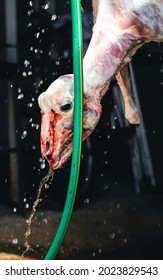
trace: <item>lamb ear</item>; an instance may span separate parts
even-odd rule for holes
[[[74,82],[73,84],[74,75],[72,74],[67,74],[62,76],[61,75],[58,79],[58,80],[62,80],[63,81],[65,86],[65,90],[68,90],[73,97],[74,95]]]
[[[63,75],[57,78],[60,79],[67,81],[68,80],[72,80],[74,75],[72,74],[65,74],[67,75]]]
[[[94,130],[94,129],[96,126],[100,118],[100,115],[98,111],[94,109],[86,108],[88,109],[84,111],[83,126],[84,129],[93,130]]]
[[[99,1],[95,0],[92,1],[93,11],[93,18],[94,24],[96,21],[98,9]]]

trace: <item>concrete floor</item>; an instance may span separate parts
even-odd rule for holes
[[[96,196],[92,197],[85,201],[85,206],[74,210],[68,231],[61,248],[56,259],[163,259],[163,195],[158,188],[152,190],[148,189],[140,195],[136,195],[133,188],[132,183],[118,182],[107,189],[105,185],[103,190],[97,191]],[[32,226],[32,230],[30,242],[34,250],[33,252],[28,252],[26,256],[31,256],[39,259],[44,257],[50,245],[57,228],[61,215],[61,211],[41,210],[41,204],[39,209],[36,213]],[[2,252],[22,254],[23,250],[24,234],[26,229],[26,225],[25,221],[28,215],[24,217],[13,212],[13,210],[1,205],[0,212],[1,217],[0,222],[0,251]]]

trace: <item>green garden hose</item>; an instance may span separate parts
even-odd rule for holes
[[[54,259],[61,245],[67,230],[71,217],[74,204],[77,187],[80,167],[82,140],[83,115],[83,74],[82,51],[82,25],[81,12],[82,10],[80,0],[71,0],[72,20],[73,49],[73,60],[74,82],[74,121],[73,144],[73,148],[70,175],[68,188],[66,200],[63,212],[58,229],[55,236],[53,241],[45,257],[45,260],[50,260]]]

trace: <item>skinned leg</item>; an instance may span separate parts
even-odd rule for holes
[[[127,120],[128,120],[130,124],[140,124],[140,115],[133,101],[131,94],[131,82],[129,70],[128,64],[127,64],[120,70],[116,76],[117,81],[121,90],[125,105],[125,116]]]

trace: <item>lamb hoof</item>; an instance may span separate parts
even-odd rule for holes
[[[131,115],[129,116],[126,116],[126,118],[129,122],[131,124],[136,124],[134,125],[139,124],[140,124],[141,120],[141,118],[139,112],[136,112]]]

